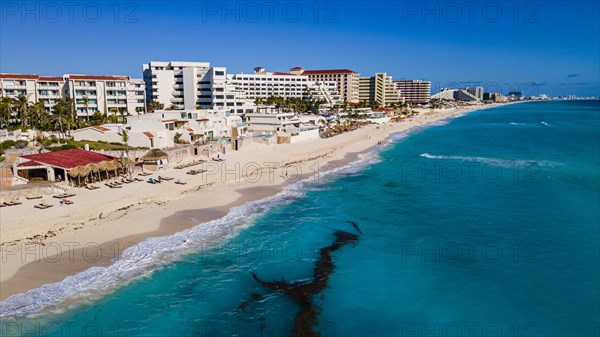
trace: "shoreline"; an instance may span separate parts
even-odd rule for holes
[[[103,208],[82,210],[80,217],[59,215],[55,217],[49,217],[40,229],[52,228],[55,222],[71,221],[77,225],[52,236],[41,239],[38,243],[24,241],[31,237],[26,231],[18,244],[13,244],[2,235],[2,262],[0,276],[0,300],[4,301],[11,296],[51,283],[59,282],[65,278],[93,267],[105,267],[119,259],[126,245],[139,243],[151,237],[160,237],[177,233],[224,217],[232,208],[276,195],[292,183],[313,176],[321,170],[314,171],[314,167],[341,167],[356,161],[361,153],[371,152],[378,144],[396,133],[403,132],[440,120],[464,115],[471,112],[488,109],[508,104],[492,104],[468,109],[450,109],[432,114],[423,114],[402,122],[369,126],[330,138],[313,140],[300,143],[270,146],[262,145],[226,155],[227,164],[255,163],[253,159],[266,153],[262,159],[278,162],[282,168],[300,167],[301,174],[292,181],[287,181],[282,172],[278,177],[279,170],[260,175],[259,181],[248,181],[252,175],[246,175],[244,179],[205,181],[193,188],[199,181],[198,177],[182,176],[188,179],[187,187],[172,185],[171,193],[153,194],[153,189],[142,181],[138,192],[150,192],[142,197],[123,199],[131,204],[116,208],[119,203],[113,203]],[[73,198],[77,202],[79,198],[90,197],[93,205],[95,191],[77,191],[78,196]],[[24,257],[23,253],[28,246],[37,246],[39,250]],[[42,255],[42,251],[57,247],[59,253]],[[90,223],[79,224],[77,220],[88,217]],[[168,170],[161,175],[175,175],[176,171]],[[39,213],[28,216],[39,221]],[[166,182],[156,188],[164,190]],[[111,191],[103,189],[110,199]],[[15,252],[13,248],[20,245],[19,251]],[[80,244],[71,250],[74,242]],[[10,238],[19,236],[11,233]],[[99,213],[97,218],[90,215]]]

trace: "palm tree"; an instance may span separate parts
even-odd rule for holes
[[[126,121],[126,118],[125,117],[129,115],[127,111],[125,110],[120,110],[119,112],[121,116],[121,121],[124,125]]]
[[[30,105],[26,96],[22,94],[20,94],[16,99],[14,102],[15,107],[17,111],[17,115],[21,126],[26,126],[27,124],[27,119]]]
[[[164,109],[164,104],[160,103],[156,101],[151,101],[147,108],[149,112],[153,112],[156,110],[160,110]]]
[[[13,114],[13,106],[14,102],[13,98],[4,96],[0,100],[0,126],[5,126],[9,124],[12,118]]]
[[[89,99],[86,94],[84,97],[83,95],[83,101],[85,106],[87,119],[89,122]]]
[[[129,160],[129,143],[128,145],[129,140],[129,136],[125,129],[121,129],[120,133],[119,134],[121,137],[123,143],[125,144],[126,150],[125,149],[126,156]],[[128,169],[130,180],[132,173],[128,163],[127,166],[127,171]]]
[[[30,115],[29,113],[30,121],[29,119],[30,125],[33,129],[34,129],[38,128],[42,121],[46,119],[47,119],[48,115],[45,105],[43,102],[39,101],[31,106]]]
[[[57,100],[54,106],[54,112],[51,118],[52,122],[64,138],[66,137],[64,128],[66,125],[69,131],[72,124],[72,119],[68,116],[72,116],[72,99],[68,97],[64,99],[61,98]]]

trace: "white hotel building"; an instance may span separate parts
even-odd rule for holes
[[[236,113],[242,113],[254,110],[253,103],[245,97],[244,93],[238,90],[228,81],[225,67],[211,67],[208,62],[153,62],[143,65],[144,78],[146,85],[147,102],[156,101],[168,108],[192,110],[197,108],[204,109],[213,108],[226,110]]]
[[[75,101],[75,109],[78,117],[87,118],[98,111],[106,115],[121,114],[133,115],[145,113],[145,99],[144,82],[140,79],[132,79],[126,76],[100,76],[78,75],[65,75],[61,77],[52,77],[35,75],[13,74],[0,74],[0,97],[10,97],[15,98],[23,94],[30,103],[43,102],[48,112],[52,112],[54,105],[58,99],[69,97]]]
[[[184,109],[222,109],[238,114],[256,111],[254,100],[258,98],[267,98],[271,96],[279,96],[287,98],[295,97],[305,99],[324,100],[326,107],[341,103],[335,81],[312,81],[306,76],[295,75],[287,73],[277,73],[265,72],[264,68],[258,67],[253,74],[227,74],[226,67],[211,67],[209,62],[153,62],[143,65],[147,102],[156,101],[163,104],[165,108]]]
[[[256,67],[253,74],[234,74],[228,76],[230,82],[243,91],[248,98],[253,99],[261,98],[264,99],[273,96],[277,96],[287,98],[300,98],[304,100],[321,100],[326,102],[323,106],[328,107],[336,105],[342,102],[338,93],[335,81],[318,81],[312,80],[307,76],[295,74],[278,72],[267,72],[261,67]]]
[[[78,116],[87,118],[96,112],[100,112],[106,115],[136,115],[145,113],[145,93],[143,80],[137,79],[131,79],[126,76],[99,76],[77,75],[64,75],[68,79],[67,84],[66,94],[74,100],[75,104],[75,108]]]

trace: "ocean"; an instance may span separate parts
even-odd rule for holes
[[[295,183],[276,196],[233,209],[228,216],[169,237],[149,239],[109,268],[98,268],[1,303],[1,336],[290,336],[599,336],[600,328],[600,101],[527,102],[474,112],[394,135],[389,143],[361,156],[357,162],[311,179]]]

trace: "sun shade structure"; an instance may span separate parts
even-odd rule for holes
[[[92,163],[99,163],[103,161],[118,159],[115,157],[90,151],[79,149],[72,149],[60,151],[43,153],[39,154],[25,155],[18,157],[24,159],[23,164],[32,161],[42,164],[44,164],[59,168],[70,169],[79,166],[83,166]]]
[[[144,155],[141,159],[143,160],[150,161],[155,161],[168,158],[168,155],[163,151],[159,149],[152,149]]]
[[[38,179],[52,181],[63,180],[69,178],[84,177],[91,173],[96,173],[99,171],[98,164],[105,161],[112,161],[119,158],[100,153],[78,149],[72,149],[60,151],[19,156],[16,161],[14,167],[14,174],[29,180]]]

